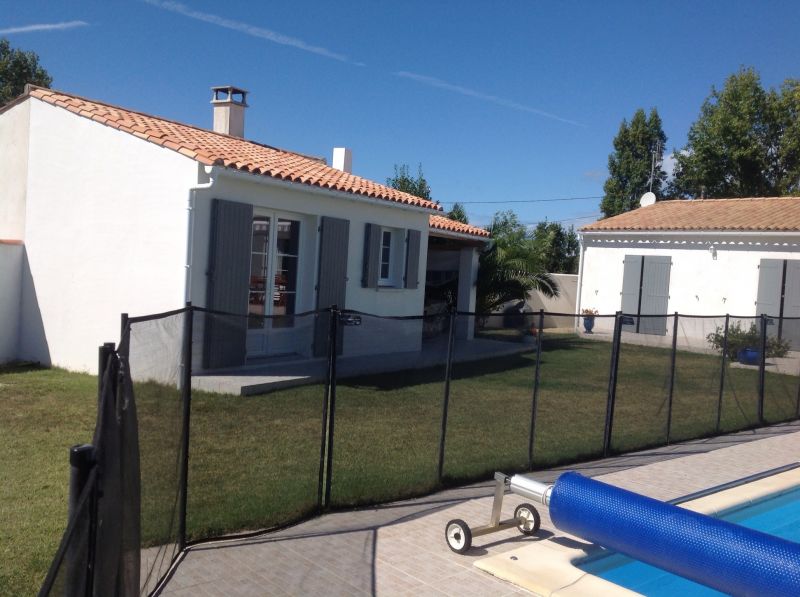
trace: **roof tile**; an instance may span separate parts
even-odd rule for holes
[[[771,197],[766,198],[716,199],[694,200],[675,200],[661,201],[649,206],[643,207],[584,226],[579,230],[587,232],[662,231],[752,231],[763,232],[800,231],[800,197]]]
[[[220,165],[285,180],[298,181],[310,185],[432,210],[441,211],[440,207],[435,203],[342,171],[327,166],[322,160],[188,125],[175,122],[62,92],[32,86],[29,95],[60,107],[81,116],[129,133],[149,136],[148,141],[179,152],[204,164]]]
[[[432,215],[429,218],[429,224],[431,228],[446,231],[453,232],[486,238],[490,236],[489,231],[454,220],[444,216]]]

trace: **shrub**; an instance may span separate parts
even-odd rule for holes
[[[745,330],[739,321],[729,324],[727,344],[727,357],[732,361],[737,359],[739,351],[745,348],[761,349],[761,332],[754,322],[750,324],[749,329]],[[767,343],[766,358],[783,357],[788,353],[790,346],[788,341],[768,336]],[[707,335],[707,340],[710,346],[721,353],[724,345],[724,327],[719,325],[714,332]]]

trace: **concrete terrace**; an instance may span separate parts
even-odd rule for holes
[[[487,482],[440,492],[427,497],[356,510],[325,515],[281,531],[248,540],[200,545],[189,551],[162,594],[176,596],[311,594],[340,595],[504,595],[527,594],[523,589],[498,579],[472,566],[476,561],[540,541],[569,542],[591,550],[592,546],[563,535],[553,527],[545,508],[541,508],[542,528],[537,537],[523,537],[515,529],[475,539],[470,553],[462,557],[451,552],[444,542],[444,526],[449,519],[462,518],[472,525],[488,522],[494,483]],[[665,501],[797,461],[800,454],[800,421],[706,439],[696,440],[631,454],[533,473],[534,478],[551,483],[563,470],[573,470]],[[522,498],[508,494],[503,506],[503,517],[510,517]]]
[[[327,360],[323,358],[305,358],[296,355],[267,359],[241,367],[196,374],[192,376],[192,388],[233,395],[253,395],[292,386],[323,382],[326,375]],[[337,358],[337,378],[342,379],[348,377],[434,367],[445,365],[447,350],[447,335],[441,335],[423,341],[421,350],[406,352],[389,352],[371,355],[341,356]],[[531,338],[531,343],[478,338],[456,344],[453,358],[454,362],[468,362],[511,355],[535,349],[535,341]]]

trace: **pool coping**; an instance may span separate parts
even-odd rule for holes
[[[555,537],[476,561],[474,566],[490,574],[541,596],[575,597],[579,595],[608,596],[636,596],[640,594],[582,570],[577,565],[609,556],[612,552],[597,545],[563,536]],[[692,500],[675,504],[680,507],[711,516],[720,516],[788,492],[800,486],[800,468],[793,469],[755,480]]]

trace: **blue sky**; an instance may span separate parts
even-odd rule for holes
[[[800,2],[588,2],[454,2],[361,0],[350,2],[233,2],[148,0],[126,2],[0,1],[0,32],[17,48],[36,51],[53,78],[55,88],[205,127],[211,126],[210,90],[211,85],[235,84],[251,91],[245,132],[249,139],[329,159],[333,145],[352,147],[354,173],[383,182],[396,163],[421,164],[436,198],[448,209],[454,200],[465,202],[472,223],[486,224],[497,209],[513,208],[526,224],[546,219],[577,225],[589,223],[598,212],[599,199],[527,203],[523,200],[601,196],[611,142],[621,122],[639,107],[657,107],[664,122],[668,150],[685,145],[687,132],[709,90],[742,65],[756,67],[765,86],[777,86],[786,78],[800,78]]]

